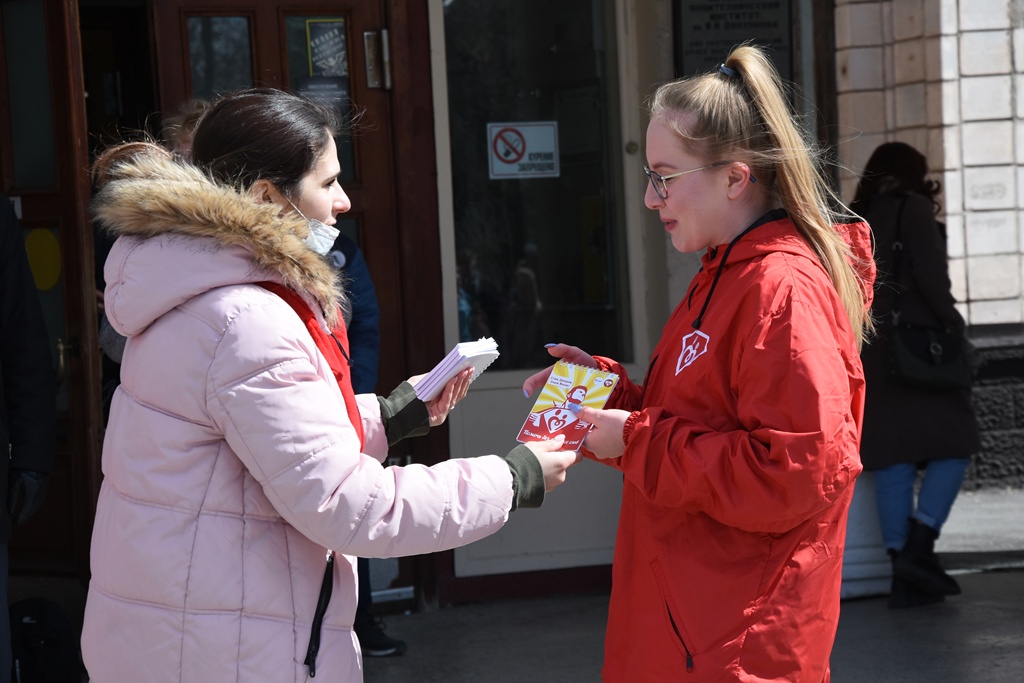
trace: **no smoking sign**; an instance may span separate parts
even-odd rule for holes
[[[537,177],[556,177],[560,176],[557,134],[557,121],[545,122],[487,123],[489,171],[489,178],[494,179]]]

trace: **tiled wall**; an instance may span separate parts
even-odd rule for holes
[[[859,172],[878,143],[898,140],[912,145],[928,156],[933,176],[943,183],[943,217],[947,224],[953,293],[970,325],[1024,322],[1023,256],[1024,244],[1024,112],[1024,2],[1020,0],[836,0],[837,81],[839,97],[841,187],[844,199],[852,200]]]

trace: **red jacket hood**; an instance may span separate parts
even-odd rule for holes
[[[812,259],[820,264],[820,260],[808,241],[795,227],[784,210],[775,210],[767,214],[745,231],[730,244],[718,246],[708,250],[702,258],[702,270],[710,272],[722,266],[735,265],[771,254],[789,254]],[[834,224],[833,228],[841,235],[849,248],[849,258],[858,275],[864,310],[869,310],[872,304],[876,271],[873,249],[873,240],[870,227],[864,220],[850,223]],[[708,295],[708,305],[714,292],[713,286]]]

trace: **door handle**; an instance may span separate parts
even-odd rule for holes
[[[390,90],[392,86],[391,79],[389,37],[387,28],[379,31],[365,31],[363,35],[366,78],[368,88],[383,89]]]
[[[66,379],[68,362],[67,357],[69,353],[77,355],[78,351],[78,340],[72,340],[66,343],[62,338],[58,337],[56,341],[57,363],[54,376],[55,386],[60,387]]]

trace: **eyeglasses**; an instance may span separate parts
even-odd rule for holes
[[[726,165],[734,162],[732,161],[720,161],[711,164],[696,168],[667,175],[661,175],[660,173],[653,171],[648,166],[643,166],[643,170],[653,186],[656,193],[660,198],[664,200],[668,198],[667,181],[683,175]],[[756,180],[752,174],[750,175],[751,182],[756,182]]]

